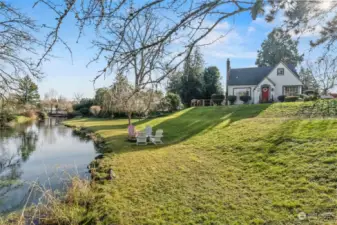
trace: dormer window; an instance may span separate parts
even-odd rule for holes
[[[284,68],[277,68],[277,75],[280,76],[284,75]]]

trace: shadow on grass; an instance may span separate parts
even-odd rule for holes
[[[151,120],[145,120],[140,123],[133,123],[137,126],[137,130],[142,130],[148,125],[153,126],[153,134],[158,129],[163,129],[164,131],[163,145],[157,145],[149,144],[145,146],[138,146],[134,143],[131,143],[126,140],[126,134],[119,134],[110,136],[106,138],[106,142],[109,147],[107,148],[105,152],[111,152],[118,153],[143,150],[152,150],[156,149],[181,142],[201,133],[211,129],[216,126],[225,121],[227,122],[224,127],[228,126],[232,123],[240,120],[255,117],[270,106],[270,104],[262,104],[260,105],[253,105],[222,107],[207,107],[191,108],[178,112],[166,117],[158,118]],[[125,124],[123,129],[126,129]]]
[[[270,106],[269,104],[262,104],[260,105],[234,106],[226,107],[214,107],[192,108],[186,112],[181,115],[177,117],[166,120],[158,124],[153,127],[154,132],[158,129],[164,129],[164,139],[167,143],[172,144],[185,140],[205,131],[211,129],[224,121],[228,121],[227,126],[236,121],[243,119],[255,117]]]
[[[112,130],[123,129],[127,130],[127,125],[128,127],[127,121],[128,120],[124,118],[116,119],[104,119],[88,118],[84,118],[86,119],[82,119],[79,123],[80,127],[81,127],[80,123],[87,123],[85,122],[93,123],[96,121],[100,123],[105,121],[110,122],[110,121],[114,121],[116,122],[121,121],[121,123],[120,124],[108,125],[110,124],[104,125],[101,124],[96,126],[95,125],[83,126],[93,131],[97,131]],[[136,126],[144,124],[148,122],[150,120],[148,119],[133,119],[133,120],[132,124]]]
[[[220,107],[203,107],[191,108],[180,111],[167,116],[153,119],[139,120],[133,120],[133,123],[138,131],[145,129],[146,125],[149,125],[153,127],[153,134],[158,129],[164,129],[164,136],[163,140],[165,144],[161,145],[157,145],[149,144],[145,146],[137,146],[136,143],[127,142],[127,124],[126,120],[114,120],[114,124],[104,124],[105,119],[84,119],[77,123],[81,126],[82,121],[85,127],[104,136],[107,146],[102,152],[110,152],[119,153],[133,151],[157,149],[163,147],[181,142],[201,133],[211,129],[216,126],[225,121],[223,128],[234,122],[243,119],[255,117],[268,108],[271,104],[261,104],[259,105],[222,106]],[[108,119],[106,119],[107,123],[112,121]],[[94,124],[96,120],[98,124]],[[84,124],[87,122],[92,124]]]

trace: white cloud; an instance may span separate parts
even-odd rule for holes
[[[216,26],[216,30],[228,30],[230,28],[230,24],[227,22],[225,21],[220,23]]]
[[[248,43],[244,36],[241,35],[237,29],[233,27],[227,22],[223,22],[214,30],[202,40],[200,44],[205,45],[202,49],[203,53],[206,58],[213,59],[220,59],[220,60],[228,58],[245,59],[256,59],[257,52],[253,48],[253,52],[250,47]],[[250,26],[247,31],[250,33],[256,30],[254,26]],[[206,44],[213,43],[210,45]]]
[[[237,41],[242,39],[241,38],[240,36],[237,32],[234,27],[231,26],[228,22],[224,21],[225,22],[220,23],[204,38],[198,43],[201,45],[208,45],[212,46],[212,47],[229,43],[231,40],[236,39]],[[208,26],[211,25],[209,21],[207,21],[203,23]]]
[[[249,51],[248,52],[242,51],[227,52],[221,51],[210,51],[206,54],[217,58],[218,58],[224,59],[229,58],[250,59],[256,59],[257,55],[257,52]]]
[[[249,26],[247,32],[249,34],[256,31],[256,28],[252,26]]]
[[[255,21],[254,19],[252,23],[254,24],[261,25],[267,25],[268,24],[263,17],[259,17],[255,19]]]
[[[199,44],[202,45],[209,45],[212,47],[216,46],[221,45],[227,44],[231,42],[235,39],[237,42],[242,40],[241,36],[234,30],[229,30],[224,32],[218,31],[214,30],[216,31],[213,31],[209,34],[203,39],[201,40]]]

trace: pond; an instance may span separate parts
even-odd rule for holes
[[[58,118],[49,118],[42,122],[37,121],[30,124],[21,125],[9,130],[4,130],[0,132],[0,211],[2,214],[21,209],[26,204],[38,203],[40,195],[38,193],[30,194],[30,188],[33,182],[38,184],[46,189],[61,190],[69,183],[70,177],[77,176],[86,179],[90,179],[90,175],[87,168],[89,164],[98,154],[94,144],[91,140],[82,138],[74,134],[71,128],[67,128],[61,124],[62,119]]]

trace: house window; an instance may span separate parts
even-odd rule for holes
[[[284,68],[278,68],[277,71],[277,75],[284,75]]]
[[[235,88],[233,92],[234,92],[233,94],[238,97],[243,96],[250,96],[250,89],[248,88]]]
[[[285,86],[284,89],[284,95],[287,96],[297,96],[299,93],[299,86]]]

